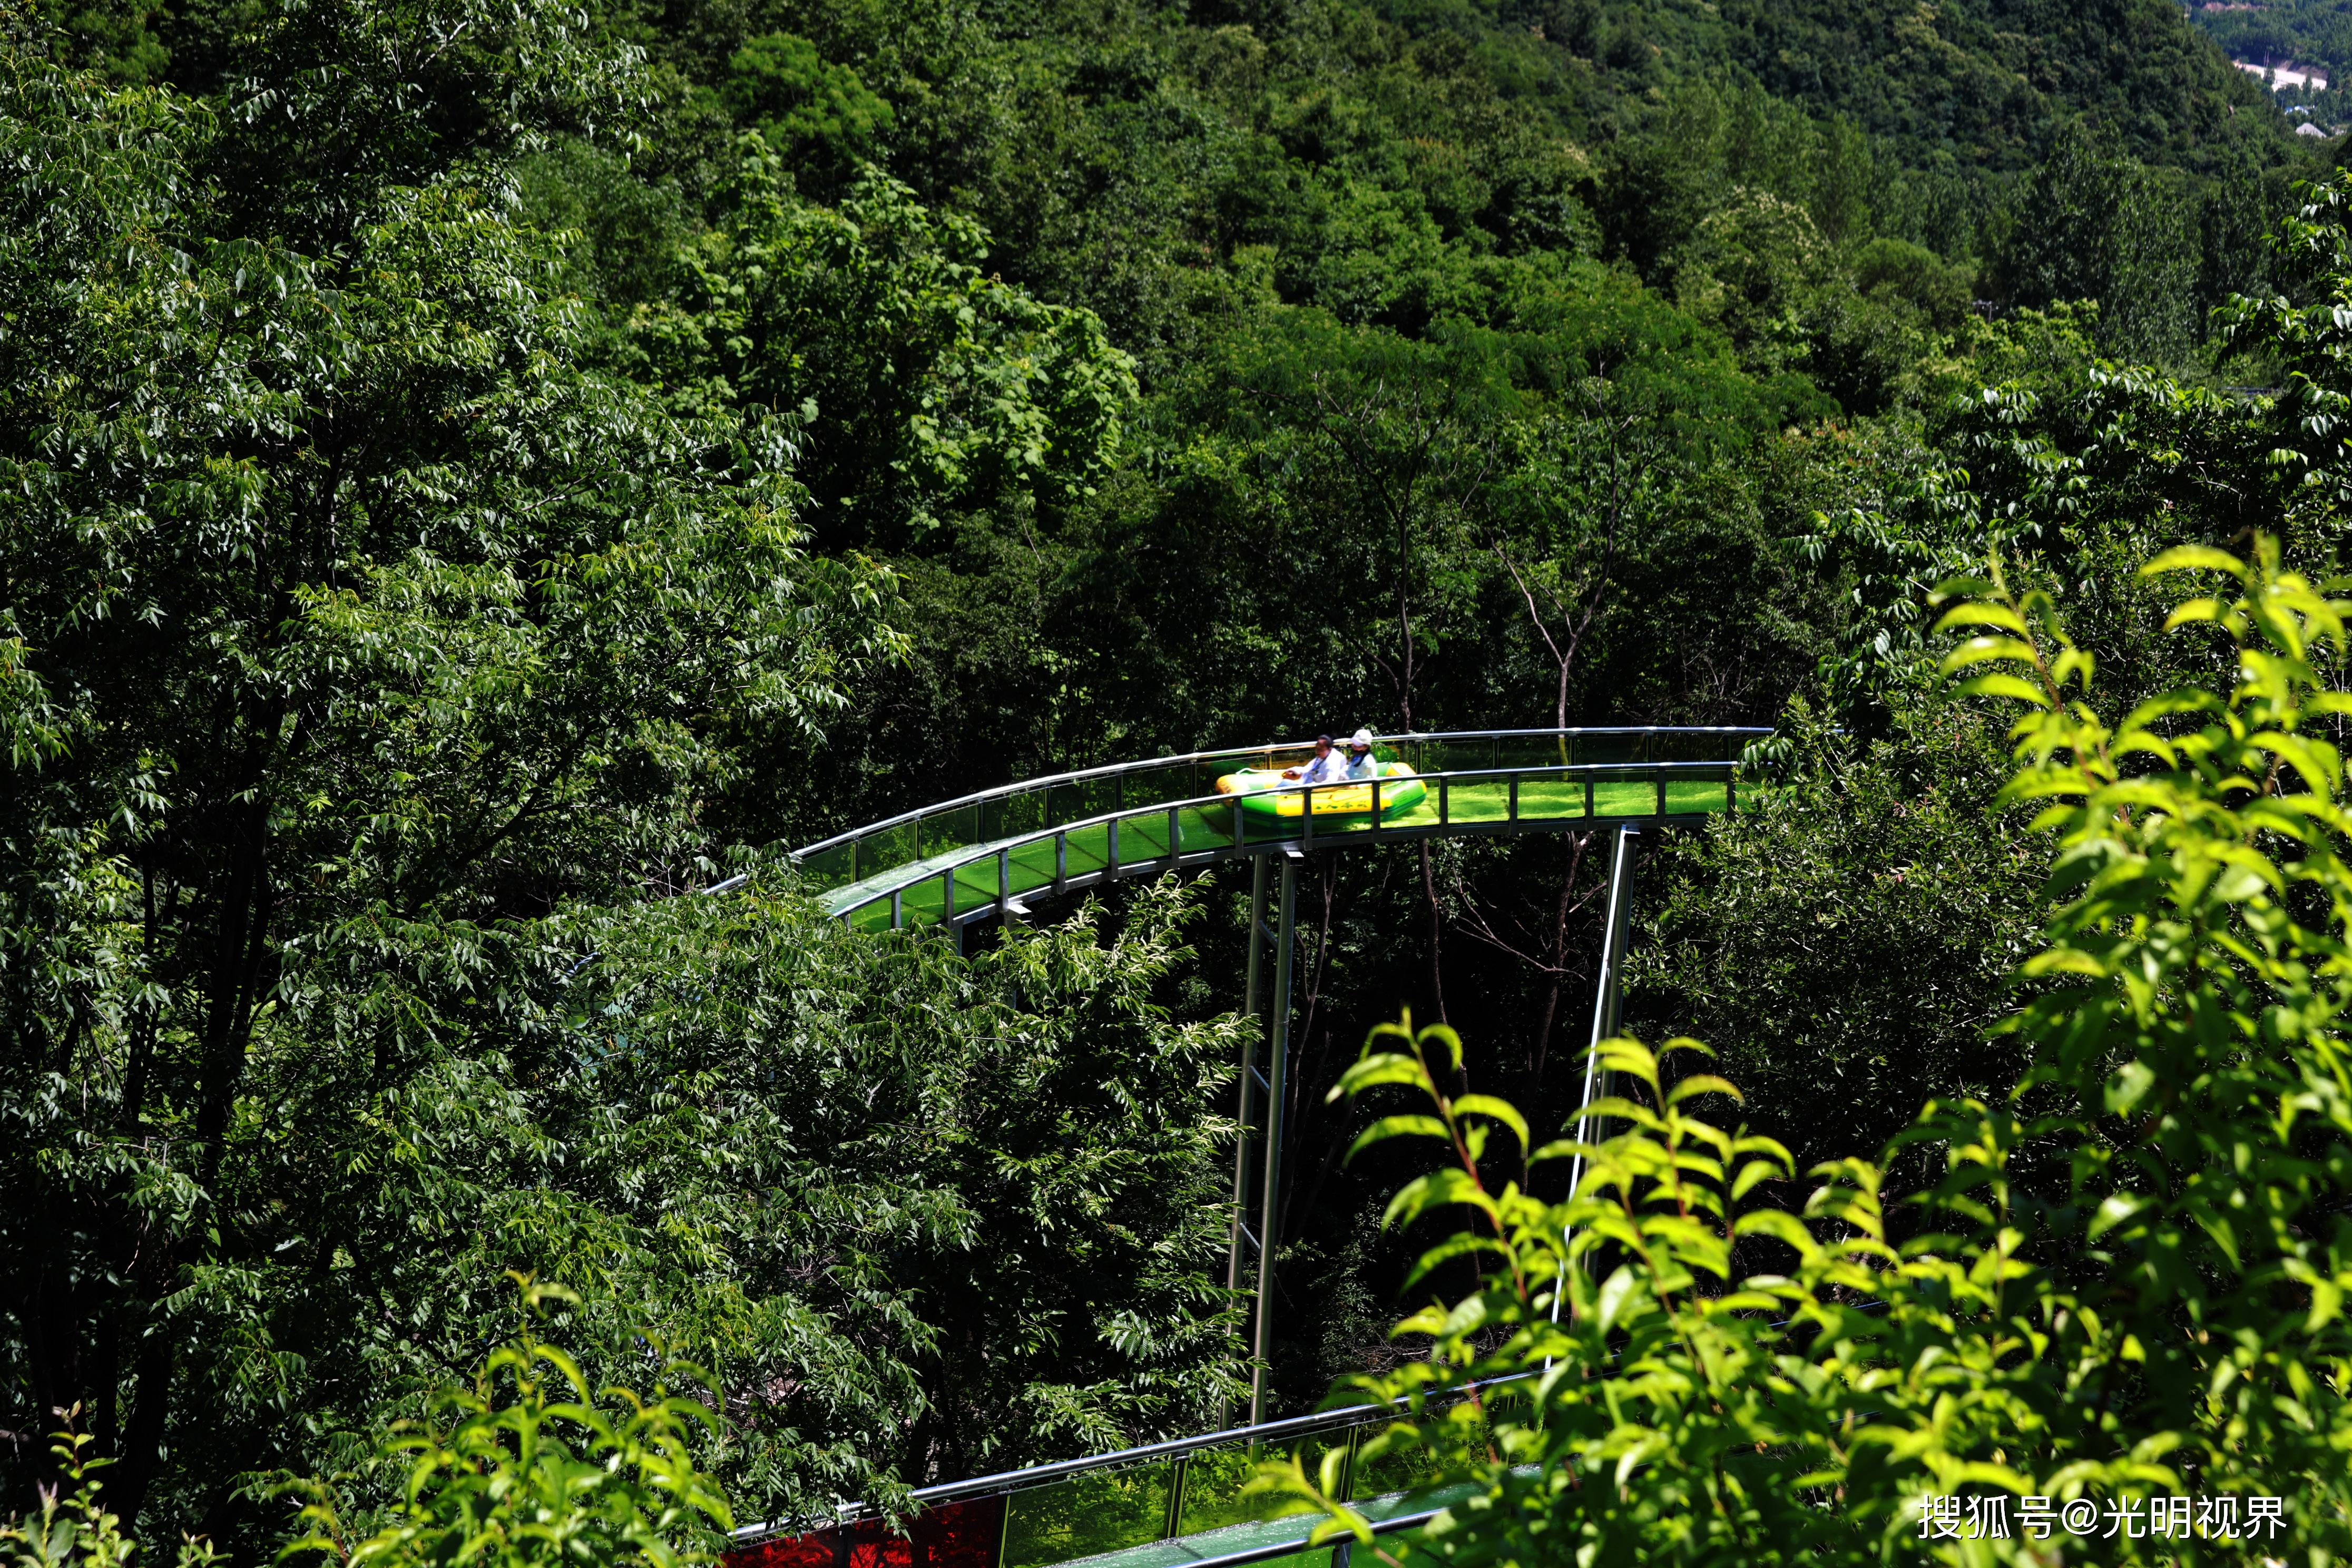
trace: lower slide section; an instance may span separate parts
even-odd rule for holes
[[[1104,1551],[1106,1520],[1099,1517],[1055,1517],[1059,1511],[1021,1508],[1022,1493],[950,1501],[917,1513],[902,1535],[877,1519],[737,1547],[724,1554],[723,1568],[1044,1568],[1049,1564],[1085,1564],[1087,1568],[1184,1568],[1243,1557],[1270,1568],[1325,1568],[1332,1560],[1332,1545],[1304,1546],[1321,1515],[1299,1515],[1249,1521],[1185,1535]],[[1470,1494],[1471,1487],[1460,1486],[1369,1498],[1352,1505],[1372,1523],[1446,1507]],[[1407,1529],[1387,1542],[1391,1552],[1416,1532]]]
[[[999,1568],[1009,1499],[1002,1494],[933,1506],[914,1516],[904,1534],[892,1531],[885,1521],[870,1520],[797,1536],[775,1537],[728,1551],[722,1560],[723,1568]]]

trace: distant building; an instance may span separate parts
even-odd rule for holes
[[[2295,132],[2298,136],[2325,139],[2329,133],[2317,125],[2308,121],[2304,121],[2295,125]]]

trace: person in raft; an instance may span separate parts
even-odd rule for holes
[[[1346,763],[1333,750],[1333,737],[1323,733],[1316,739],[1314,758],[1299,767],[1286,769],[1282,775],[1286,780],[1295,780],[1309,785],[1341,783],[1346,776]]]
[[[1347,778],[1351,781],[1365,781],[1380,776],[1380,765],[1372,752],[1372,735],[1368,727],[1360,727],[1349,741],[1345,769]]]

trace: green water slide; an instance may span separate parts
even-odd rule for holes
[[[1604,825],[1691,820],[1736,805],[1735,765],[1746,746],[1770,731],[1758,729],[1655,727],[1412,733],[1376,737],[1373,753],[1388,767],[1368,811],[1362,783],[1294,788],[1298,808],[1287,816],[1238,810],[1218,781],[1297,766],[1314,752],[1306,742],[1233,749],[1094,768],[994,788],[854,829],[796,851],[793,858],[830,911],[860,929],[950,925],[1021,916],[1030,900],[1063,895],[1125,877],[1234,859],[1417,838],[1566,831]]]

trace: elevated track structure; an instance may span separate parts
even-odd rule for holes
[[[1269,1422],[1265,1418],[1295,963],[1297,872],[1308,854],[1433,838],[1605,831],[1612,842],[1599,973],[1580,1104],[1597,1098],[1597,1046],[1617,1029],[1635,837],[1642,832],[1694,825],[1737,809],[1738,759],[1769,729],[1643,727],[1401,733],[1374,738],[1374,756],[1398,772],[1368,783],[1283,785],[1276,809],[1247,809],[1217,782],[1244,772],[1276,774],[1313,756],[1311,742],[1291,742],[1191,753],[1076,771],[982,791],[838,834],[794,852],[793,858],[827,911],[857,930],[936,929],[961,948],[968,930],[986,922],[1020,923],[1043,905],[1124,879],[1250,859],[1254,868],[1243,1007],[1262,1024],[1243,1047],[1227,1285],[1251,1290],[1252,1394],[1249,1424],[1190,1438],[916,1490],[919,1511],[899,1533],[862,1504],[845,1505],[833,1519],[754,1526],[737,1532],[729,1568],[1229,1568],[1306,1559],[1307,1520],[1269,1520],[1243,1486],[1267,1446],[1347,1447],[1346,1489],[1381,1531],[1414,1531],[1451,1500],[1408,1475],[1354,1474],[1357,1447],[1389,1414],[1366,1408]],[[1345,1544],[1328,1551],[1333,1568],[1348,1568]],[[1259,1220],[1247,1225],[1255,1173]]]

